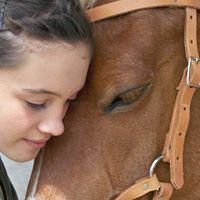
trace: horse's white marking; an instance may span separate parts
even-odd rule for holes
[[[25,162],[21,163],[22,162],[16,162],[12,160],[8,159],[8,158],[1,154],[1,158],[4,164],[7,171],[9,177],[17,193],[18,197],[19,200],[24,200],[26,194],[28,183],[29,182],[33,166],[34,161]]]

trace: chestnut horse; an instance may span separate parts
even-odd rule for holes
[[[148,175],[149,168],[153,160],[161,154],[171,119],[178,86],[187,63],[184,46],[185,8],[171,8],[165,7],[140,10],[111,18],[94,23],[95,50],[85,87],[81,92],[76,102],[72,103],[65,119],[65,133],[57,138],[52,138],[46,147],[44,153],[41,153],[36,161],[28,194],[30,200],[35,194],[36,200],[113,200],[122,192],[140,178]],[[173,191],[172,200],[199,200],[200,196],[200,146],[200,102],[200,92],[196,91],[192,101],[190,122],[185,141],[184,156],[184,175],[185,181],[183,189]],[[161,162],[156,169],[156,173],[160,181],[169,182],[169,164]],[[92,6],[98,6],[115,0],[99,0]],[[152,199],[153,194],[149,193],[139,199],[146,200]],[[198,13],[197,27],[200,33],[200,13]],[[93,1],[87,2],[83,5],[93,5]],[[200,49],[200,36],[198,42]]]

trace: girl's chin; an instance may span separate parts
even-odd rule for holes
[[[15,158],[11,160],[13,160],[17,162],[28,162],[34,159],[35,159],[36,155],[35,157],[23,158]]]
[[[13,154],[15,155],[11,154],[4,154],[5,156],[11,160],[15,161],[16,162],[27,162],[32,160],[35,159],[39,152],[40,151],[30,154],[24,154],[26,155],[18,154],[19,155]]]

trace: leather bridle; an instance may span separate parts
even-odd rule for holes
[[[119,195],[115,200],[133,200],[155,190],[153,200],[167,200],[171,198],[173,188],[177,189],[181,189],[184,183],[183,162],[183,153],[185,137],[190,118],[190,107],[192,98],[197,88],[200,88],[200,61],[197,44],[197,10],[200,9],[200,0],[120,0],[114,2],[105,4],[88,10],[86,12],[92,22],[96,22],[120,15],[139,10],[158,7],[182,7],[186,9],[185,30],[184,37],[185,35],[185,53],[188,61],[188,65],[184,72],[181,80],[177,89],[178,90],[170,124],[168,133],[167,133],[162,154],[152,164],[149,177],[145,177],[139,180],[133,185]],[[170,183],[161,183],[154,172],[154,168],[160,160],[170,163]]]

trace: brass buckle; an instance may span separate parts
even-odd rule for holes
[[[188,60],[187,71],[187,75],[186,80],[187,84],[189,87],[200,88],[200,83],[198,84],[193,84],[190,79],[191,67],[191,63],[194,62],[198,62],[196,63],[200,62],[200,58],[192,57],[191,56]]]

